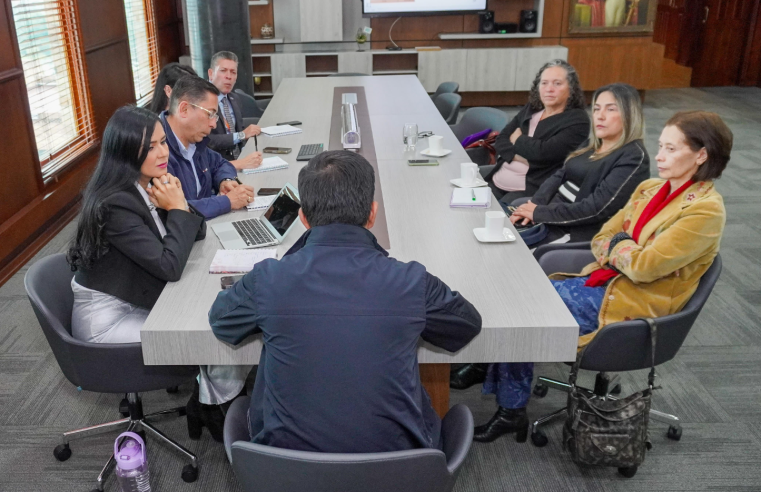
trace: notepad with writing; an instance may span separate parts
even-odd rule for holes
[[[271,195],[269,196],[260,196],[255,198],[253,202],[248,204],[246,208],[250,211],[255,210],[261,210],[269,208],[269,207],[277,196],[278,195]]]
[[[289,125],[280,125],[267,127],[261,129],[262,134],[273,137],[288,135],[302,133],[302,129]]]
[[[252,174],[276,170],[288,168],[289,164],[284,160],[277,156],[269,157],[264,159],[259,167],[250,169],[244,169],[243,172],[245,174]]]
[[[276,258],[276,248],[261,248],[259,249],[229,250],[218,249],[209,268],[209,274],[236,273],[246,273],[252,270],[255,264],[263,260],[270,258]]]
[[[455,208],[487,208],[491,206],[491,202],[492,192],[490,188],[486,187],[480,188],[453,188],[450,204],[450,207]]]

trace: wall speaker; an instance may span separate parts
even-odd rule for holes
[[[491,33],[495,32],[494,12],[487,10],[488,11],[479,12],[479,33]]]
[[[537,32],[538,15],[536,10],[522,10],[520,14],[520,32],[527,33],[533,33]]]

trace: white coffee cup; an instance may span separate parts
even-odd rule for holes
[[[487,211],[485,214],[485,228],[487,237],[494,239],[503,237],[504,223],[507,214],[501,211]]]
[[[443,137],[435,135],[428,137],[428,142],[429,146],[428,153],[433,154],[441,154],[443,151]]]
[[[479,175],[479,169],[477,164],[470,162],[468,163],[461,163],[461,181],[465,184],[470,184],[474,183]]]

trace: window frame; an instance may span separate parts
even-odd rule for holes
[[[149,61],[150,81],[151,88],[146,94],[138,99],[137,88],[135,82],[137,75],[132,69],[134,94],[137,106],[144,107],[151,103],[153,96],[153,88],[159,73],[158,40],[158,31],[154,7],[153,0],[131,0],[134,1],[140,1],[143,7],[143,11],[145,16],[147,48]],[[125,20],[127,27],[128,39],[129,37],[129,22],[127,22],[126,5],[125,6]],[[132,64],[132,46],[130,46],[130,68],[133,69]],[[123,5],[129,0],[122,0]]]

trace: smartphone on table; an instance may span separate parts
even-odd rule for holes
[[[221,277],[221,290],[227,290],[231,288],[238,281],[243,278],[244,275],[235,275],[233,276],[225,276]]]
[[[275,195],[279,193],[281,189],[279,188],[260,188],[257,193],[260,196],[268,196]]]
[[[264,153],[279,154],[286,154],[290,153],[292,149],[291,148],[279,147],[265,147],[263,150]]]
[[[439,165],[439,164],[438,160],[432,159],[409,159],[408,161],[408,165],[413,166],[435,166]]]

